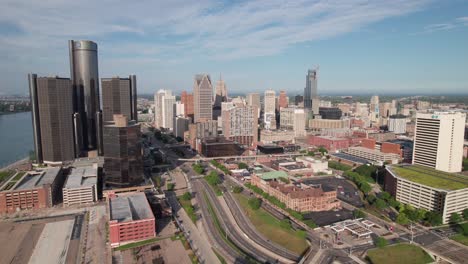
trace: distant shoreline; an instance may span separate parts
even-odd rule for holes
[[[24,163],[29,161],[29,157],[25,157],[25,158],[18,160],[15,161],[5,166],[0,168],[0,171],[8,170],[13,168]]]
[[[0,112],[0,115],[9,115],[13,114],[24,113],[31,112],[29,109],[28,111],[24,111],[12,112]]]

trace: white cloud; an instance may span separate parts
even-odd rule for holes
[[[220,60],[228,60],[278,54],[291,46],[328,38],[362,29],[371,24],[392,17],[403,15],[417,11],[424,7],[431,0],[372,0],[303,0],[293,1],[275,0],[265,1],[259,0],[234,2],[230,4],[217,0],[201,0],[185,1],[177,0],[139,1],[117,0],[39,0],[0,0],[0,24],[4,21],[19,28],[21,32],[14,35],[3,35],[0,30],[0,56],[6,56],[21,70],[32,70],[28,68],[39,65],[38,54],[53,61],[63,60],[64,63],[50,66],[54,72],[67,66],[67,39],[92,39],[98,42],[101,56],[110,61],[124,62],[140,66],[137,60],[144,57],[143,62],[150,63],[156,61],[177,63],[202,57]],[[120,40],[116,37],[126,34]]]

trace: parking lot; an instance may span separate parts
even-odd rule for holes
[[[344,178],[332,177],[323,177],[311,178],[302,180],[303,183],[308,184],[321,184],[324,189],[330,189],[337,190],[337,198],[353,205],[357,207],[362,207],[363,205],[359,193],[358,189],[351,183]]]
[[[303,217],[306,219],[312,219],[317,225],[322,226],[333,224],[333,223],[353,218],[353,215],[351,211],[346,209],[342,209],[338,210],[325,211],[317,212],[312,212],[308,213]]]

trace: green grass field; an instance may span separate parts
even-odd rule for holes
[[[419,264],[432,263],[433,259],[421,248],[417,246],[408,244],[397,244],[382,248],[374,249],[368,251],[368,258],[371,264],[399,264],[403,263],[408,264]]]
[[[348,165],[340,163],[341,162],[335,161],[330,160],[328,163],[329,168],[336,169],[334,170],[346,171],[352,169],[352,167]]]
[[[464,236],[463,234],[459,234],[455,235],[449,238],[460,243],[464,245],[468,246],[468,236]]]
[[[11,176],[16,172],[9,170],[5,170],[7,171],[0,171],[0,182],[5,181],[3,180],[9,179],[7,178]]]
[[[194,209],[192,205],[191,200],[186,200],[182,199],[179,195],[177,198],[183,209],[187,214],[194,224],[197,220],[197,217],[194,211]]]
[[[251,209],[248,204],[248,198],[240,194],[233,194],[238,200],[243,209],[246,213],[252,223],[260,233],[270,240],[296,253],[301,254],[308,248],[303,232],[299,231],[295,231],[290,228],[284,228],[280,226],[280,221],[267,212],[261,208],[257,210]]]

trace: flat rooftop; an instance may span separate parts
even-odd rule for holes
[[[71,189],[76,188],[87,187],[92,186],[97,184],[97,178],[98,170],[97,166],[92,165],[90,166],[76,167],[71,169],[71,171],[64,186],[64,188],[69,188]]]
[[[53,167],[51,168],[46,169],[39,171],[36,175],[33,171],[32,173],[28,172],[28,173],[16,186],[13,190],[24,190],[38,188],[43,186],[44,185],[48,184],[52,184],[55,180],[57,176],[61,173],[61,168],[59,167]]]
[[[130,194],[132,195],[121,195],[111,199],[109,203],[110,207],[111,221],[116,220],[119,222],[127,222],[145,219],[149,219],[154,218],[154,216],[144,193],[140,192],[141,193]]]
[[[411,181],[431,187],[439,189],[448,190],[457,190],[461,189],[468,188],[468,176],[452,173],[448,173],[440,171],[430,168],[418,165],[399,165],[397,166],[389,166],[390,171],[394,173],[397,176],[405,179]]]

